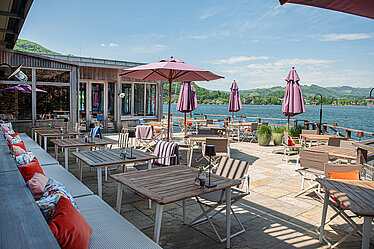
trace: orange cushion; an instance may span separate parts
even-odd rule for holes
[[[79,248],[83,249],[88,248],[90,238],[92,233],[92,229],[85,219],[80,213],[72,204],[69,200],[62,196],[57,203],[55,211],[49,224],[49,226],[57,241],[62,249],[68,249]]]
[[[288,136],[288,145],[291,146],[295,146],[295,143],[291,137],[292,136]]]
[[[12,145],[14,146],[11,146],[11,149],[14,155],[14,156],[18,156],[22,154],[26,153],[26,149],[25,151],[21,146]]]
[[[14,146],[18,146],[25,150],[26,152],[26,148],[23,141],[15,144],[12,144],[8,143],[9,148],[11,151],[11,147]]]
[[[332,179],[350,180],[359,180],[359,170],[354,170],[356,171],[346,172],[328,172],[329,178]],[[343,165],[342,167],[344,167]]]
[[[44,173],[36,157],[31,161],[31,162],[25,165],[18,167],[26,183],[27,182],[33,177],[35,173],[40,173],[44,175]]]

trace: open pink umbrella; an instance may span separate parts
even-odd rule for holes
[[[242,109],[242,104],[240,99],[239,90],[238,86],[235,80],[234,81],[231,86],[230,90],[231,90],[230,94],[229,105],[228,110],[229,108],[229,112],[232,112],[232,121],[234,118],[234,112],[237,112]]]
[[[32,93],[32,89],[30,85],[18,84],[20,85],[18,85],[11,87],[3,89],[0,90],[1,91],[20,91],[22,93]],[[46,93],[48,92],[37,88],[36,87],[36,92]]]
[[[177,110],[183,113],[184,113],[184,136],[186,136],[186,114],[187,112],[191,112],[197,108],[197,100],[195,92],[196,91],[194,87],[191,83],[190,81],[184,81],[182,84],[178,100],[177,106]]]
[[[287,133],[289,129],[289,125],[290,117],[299,114],[303,113],[306,111],[303,97],[301,88],[298,82],[300,79],[294,67],[292,67],[285,80],[287,81],[287,85],[284,98],[282,109],[283,114],[288,117],[287,128]]]
[[[171,92],[172,81],[209,81],[222,78],[224,77],[219,76],[206,70],[189,65],[180,60],[175,59],[172,57],[169,59],[165,59],[158,62],[148,64],[130,68],[125,69],[119,74],[122,76],[138,79],[144,80],[167,81],[169,82],[168,119],[167,137],[167,141],[169,141],[170,134]]]
[[[282,5],[286,3],[290,3],[306,5],[327,9],[333,10],[341,12],[348,13],[374,19],[374,0],[279,0],[280,4]]]

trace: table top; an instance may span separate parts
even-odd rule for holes
[[[158,157],[150,153],[132,149],[133,155],[137,158],[131,159],[128,158],[124,159],[120,157],[121,149],[105,149],[103,150],[90,151],[76,152],[71,153],[88,165],[92,167],[100,167],[104,166],[113,165],[123,164],[137,162],[146,161],[156,159]],[[127,153],[130,153],[130,149],[127,149]]]
[[[357,158],[356,151],[353,149],[349,148],[332,146],[324,145],[319,145],[321,146],[317,146],[305,148],[305,149],[315,151],[322,152],[326,152],[331,156],[349,159],[355,159]]]
[[[61,132],[57,129],[45,129],[41,130],[37,130],[35,131],[38,135],[42,136],[51,137],[56,137],[69,136],[78,135],[82,134],[80,132],[71,130],[72,131],[63,131],[63,133],[59,133]]]
[[[251,126],[252,123],[228,123],[228,126],[240,127],[245,126]]]
[[[316,180],[324,187],[338,200],[346,207],[350,210],[357,215],[364,216],[370,216],[374,217],[374,181],[347,180],[337,180],[325,179],[317,178]]]
[[[205,119],[192,119],[188,118],[187,117],[186,122],[191,122],[200,123],[207,122],[207,120]]]
[[[60,147],[66,148],[70,148],[89,147],[101,146],[105,145],[112,144],[114,143],[105,139],[95,138],[94,137],[94,142],[92,143],[85,142],[85,138],[68,138],[66,139],[51,139],[51,142],[56,145]]]
[[[324,135],[308,134],[300,134],[300,136],[310,140],[315,140],[322,141],[329,140],[330,137],[337,137],[333,135]]]
[[[222,137],[211,135],[192,135],[194,136],[189,136],[188,139],[192,142],[205,142],[207,138],[224,139],[229,139],[227,140],[232,141],[232,139],[226,137]]]
[[[40,127],[42,126],[29,126],[29,127],[32,131],[41,130],[57,130],[61,128],[65,128],[61,126],[51,126],[53,127],[46,126],[42,127],[44,126]]]
[[[194,183],[194,180],[198,173],[198,169],[180,165],[170,166],[132,172],[122,173],[109,176],[116,181],[130,188],[140,194],[162,205],[189,198],[216,191],[225,189],[239,184],[239,180],[234,180],[213,174],[211,176],[211,182],[217,184],[217,186],[212,188],[203,188],[199,189]]]

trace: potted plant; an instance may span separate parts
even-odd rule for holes
[[[273,144],[277,146],[282,145],[282,141],[284,134],[284,133],[286,130],[286,128],[281,126],[277,126],[273,128],[272,136]]]
[[[268,146],[271,140],[272,132],[272,130],[270,126],[266,125],[260,125],[258,128],[257,132],[257,136],[258,142],[260,146]]]

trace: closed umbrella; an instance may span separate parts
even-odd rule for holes
[[[98,107],[99,107],[99,92],[100,90],[98,85],[96,85],[94,92],[94,101],[93,106]]]
[[[186,136],[186,114],[187,112],[191,112],[197,108],[197,100],[195,92],[196,91],[194,87],[191,83],[190,81],[185,81],[184,83],[183,81],[181,88],[177,105],[177,110],[183,113],[184,113],[184,136]]]
[[[167,141],[169,141],[170,134],[170,130],[171,96],[171,86],[173,81],[209,81],[222,78],[222,77],[203,69],[192,66],[179,60],[172,57],[169,59],[165,59],[158,62],[148,64],[130,68],[125,69],[119,74],[122,76],[138,79],[145,80],[168,81],[169,85],[168,113]]]
[[[288,117],[287,126],[287,133],[289,129],[289,125],[290,117],[303,113],[306,111],[303,97],[301,88],[298,82],[300,79],[294,67],[292,67],[286,78],[287,84],[283,103],[282,110],[283,114]]]
[[[234,112],[237,112],[242,109],[242,104],[240,99],[239,90],[238,86],[235,80],[234,81],[231,86],[230,90],[231,90],[230,94],[229,105],[228,110],[229,108],[229,112],[232,112],[232,121],[234,118]]]

